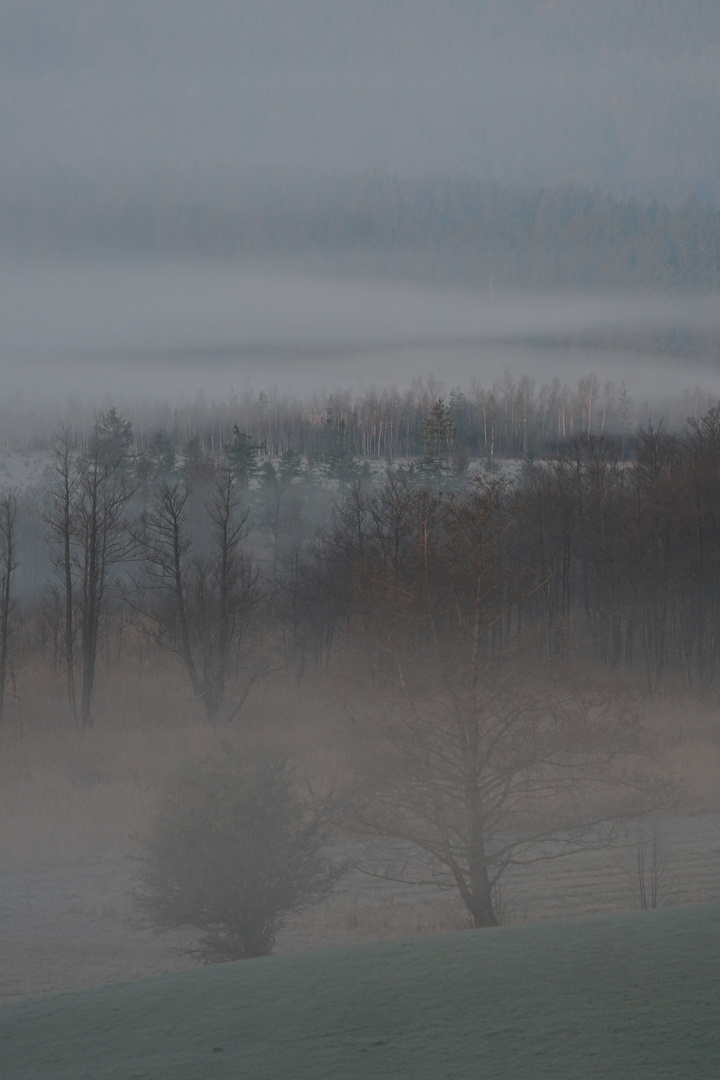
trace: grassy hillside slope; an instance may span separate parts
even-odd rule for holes
[[[701,1080],[717,1076],[720,1059],[720,1003],[716,987],[720,962],[720,903],[657,911],[406,940],[295,957],[269,958],[28,1002],[0,1009],[0,1072],[5,1080],[83,1078],[286,1078],[433,1078],[583,1078]]]

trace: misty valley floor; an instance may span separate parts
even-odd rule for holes
[[[179,971],[195,965],[179,950],[189,941],[180,935],[158,936],[139,926],[134,907],[134,877],[137,865],[133,858],[106,856],[65,863],[6,864],[0,868],[0,1004],[24,998]],[[462,926],[463,915],[451,896],[433,889],[415,888],[357,874],[343,882],[332,900],[290,923],[277,942],[276,953],[286,954],[333,946],[449,930]],[[630,847],[584,855],[530,868],[508,881],[504,894],[505,921],[510,925],[569,916],[629,910],[637,907],[636,848]],[[720,814],[678,817],[663,823],[661,847],[664,868],[660,889],[660,906],[720,899]]]

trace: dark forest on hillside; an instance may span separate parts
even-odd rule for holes
[[[336,259],[348,272],[362,269],[428,280],[481,285],[485,290],[622,288],[675,289],[714,293],[720,286],[720,213],[691,195],[677,206],[617,197],[570,182],[551,187],[506,186],[469,177],[403,178],[380,174],[323,174],[265,169],[205,178],[191,171],[155,179],[102,176],[84,180],[58,170],[39,179],[9,172],[4,178],[0,195],[0,244],[6,252],[42,255],[70,246],[89,255],[98,250],[126,256],[175,257],[302,256],[311,267],[313,258]]]

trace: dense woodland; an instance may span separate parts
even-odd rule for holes
[[[389,453],[393,432],[371,427],[364,443],[356,425],[328,405],[310,440],[299,437],[308,427],[273,429],[271,404],[262,394],[255,404],[255,429],[195,433],[180,446],[178,432],[158,430],[143,440],[115,410],[99,415],[84,437],[66,427],[51,438],[43,480],[26,488],[4,487],[0,519],[0,693],[26,653],[65,673],[70,713],[86,725],[92,723],[94,678],[108,658],[108,635],[143,632],[145,640],[173,655],[201,709],[212,720],[237,718],[254,683],[267,673],[321,671],[354,642],[355,611],[384,589],[380,610],[406,590],[451,637],[468,633],[470,608],[489,625],[482,646],[486,661],[515,641],[543,658],[579,658],[627,674],[651,696],[667,686],[705,695],[716,687],[720,618],[720,506],[715,478],[720,461],[720,410],[713,406],[674,431],[659,423],[616,429],[596,384],[578,384],[574,425],[562,431],[520,381],[509,405],[488,419],[482,394],[472,403],[459,393],[430,402],[411,419],[395,415],[398,457]],[[470,586],[477,558],[488,559],[480,599]],[[410,635],[423,632],[420,614],[407,623]]]
[[[477,290],[488,301],[535,292],[591,295],[596,289],[625,295],[627,290],[701,297],[714,296],[720,288],[720,212],[691,195],[675,206],[612,195],[570,182],[551,187],[503,185],[466,176],[418,178],[360,173],[318,175],[304,171],[252,170],[209,177],[185,172],[156,179],[110,176],[86,178],[60,172],[36,178],[19,171],[5,174],[0,185],[0,253],[11,260],[55,259],[73,250],[75,259],[238,261],[252,267],[284,267],[306,274],[419,282]],[[625,348],[676,356],[716,356],[720,343],[716,326],[679,314],[661,326],[623,328],[608,314],[583,330],[559,325],[551,338],[539,334],[536,343],[565,347]]]
[[[257,436],[234,424],[229,438],[212,450],[197,432],[176,451],[174,433],[158,430],[142,441],[116,409],[99,414],[82,437],[66,426],[51,437],[41,483],[0,492],[0,717],[3,729],[23,732],[31,680],[54,686],[54,721],[87,730],[104,725],[102,681],[157,667],[170,673],[200,722],[241,730],[250,697],[260,686],[303,686],[312,696],[323,683],[343,715],[343,751],[354,759],[342,791],[345,820],[354,831],[398,841],[421,860],[385,871],[406,882],[431,880],[457,890],[474,927],[495,926],[500,916],[500,882],[513,866],[612,843],[616,821],[670,805],[672,786],[651,764],[653,739],[628,702],[668,691],[713,701],[716,693],[720,623],[720,503],[715,477],[720,466],[720,408],[714,406],[674,432],[658,424],[613,433],[601,414],[539,453],[508,438],[516,457],[470,457],[456,422],[463,415],[457,397],[432,401],[419,421],[417,456],[392,462],[360,456],[337,414],[326,412],[311,454],[290,443],[271,457]],[[606,691],[610,681],[624,685],[621,694]]]
[[[37,180],[19,172],[5,174],[0,195],[0,247],[8,253],[47,254],[71,245],[79,252],[174,257],[302,256],[305,266],[312,266],[313,258],[331,258],[348,271],[382,272],[442,282],[460,281],[486,289],[533,288],[542,290],[641,287],[715,292],[720,286],[720,212],[691,195],[677,206],[618,197],[570,182],[551,187],[503,185],[466,176],[414,178],[376,174],[324,174],[254,170],[212,178],[183,173],[157,181],[157,190],[146,177],[133,188],[133,177],[80,178],[59,173]]]

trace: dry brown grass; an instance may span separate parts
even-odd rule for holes
[[[210,727],[174,659],[131,637],[101,667],[94,710],[95,724],[91,731],[78,731],[68,719],[62,674],[35,660],[18,671],[18,703],[9,697],[0,736],[0,857],[6,861],[67,860],[133,850],[133,836],[144,829],[158,786],[179,761],[218,753],[226,743],[268,747],[290,756],[320,790],[343,789],[358,751],[353,742],[358,720],[349,724],[345,690],[354,683],[348,672],[337,669],[332,677],[309,676],[301,682],[278,678],[258,685],[249,698],[243,717],[232,726]],[[703,706],[680,699],[649,702],[637,698],[633,704],[664,745],[663,756],[676,778],[684,782],[686,809],[696,813],[720,810],[720,732],[714,702]]]
[[[700,700],[679,693],[664,695],[654,700],[645,700],[639,705],[644,722],[657,737],[660,748],[660,757],[670,774],[683,786],[683,808],[690,813],[711,813],[720,811],[720,722],[718,718],[718,703],[712,699]]]
[[[69,721],[61,673],[50,674],[45,667],[28,665],[18,676],[19,706],[9,699],[0,735],[0,858],[6,861],[70,860],[133,850],[133,836],[143,830],[160,784],[178,762],[217,753],[228,743],[268,747],[293,756],[319,786],[333,787],[342,768],[332,739],[333,711],[321,689],[308,682],[301,688],[279,684],[260,688],[248,703],[246,715],[232,726],[209,726],[172,660],[156,653],[155,664],[109,666],[101,671],[94,708],[95,722],[92,730],[79,730]]]
[[[10,695],[0,733],[0,864],[8,941],[0,986],[0,997],[20,996],[176,970],[189,962],[174,951],[185,939],[159,938],[138,928],[133,905],[135,837],[144,832],[160,783],[179,761],[221,752],[225,743],[271,748],[292,756],[318,789],[343,790],[359,760],[373,763],[362,733],[364,712],[359,703],[350,721],[347,698],[362,687],[347,664],[327,675],[260,683],[249,699],[243,718],[231,727],[210,728],[173,660],[136,642],[107,657],[99,673],[94,729],[80,732],[68,720],[62,675],[35,661],[17,670],[20,711]],[[429,887],[406,886],[356,873],[343,881],[330,901],[289,922],[277,943],[279,952],[454,929],[466,918],[456,897]],[[508,882],[508,921],[627,908],[636,905],[636,851],[632,846],[626,851],[593,853],[563,862],[531,867]],[[689,708],[683,699],[647,703],[637,697],[636,705],[666,745],[666,760],[687,786],[688,809],[720,809],[720,748],[714,706]],[[661,901],[676,903],[717,896],[716,817],[662,822],[669,863]],[[374,692],[366,680],[358,701]]]

